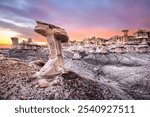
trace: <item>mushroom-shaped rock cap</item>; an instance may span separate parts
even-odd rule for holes
[[[61,40],[62,44],[63,42],[67,42],[69,39],[67,32],[63,29],[52,24],[45,23],[40,21],[36,21],[37,25],[34,30],[36,32],[44,36],[51,35],[49,34],[54,34],[55,39],[60,40]]]

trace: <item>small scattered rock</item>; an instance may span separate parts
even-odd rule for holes
[[[80,60],[82,56],[80,56],[78,52],[75,52],[73,56],[73,59],[76,60]]]
[[[3,54],[0,54],[0,57],[1,59],[5,57],[4,56]]]
[[[48,83],[46,79],[40,79],[39,81],[38,79],[38,84],[40,88],[47,88],[48,87]]]
[[[22,100],[26,100],[29,99],[25,96],[20,96],[20,99]]]

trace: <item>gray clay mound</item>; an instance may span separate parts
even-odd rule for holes
[[[113,99],[150,99],[150,63],[150,59],[149,54],[143,53],[142,54],[136,53],[118,54],[114,53],[106,54],[91,54],[84,56],[79,60],[73,60],[72,58],[73,54],[69,52],[65,51],[64,53],[65,63],[65,67],[68,71],[68,72],[53,78],[48,78],[49,84],[48,88],[40,88],[37,84],[37,80],[34,76],[35,72],[39,71],[42,66],[44,65],[48,58],[47,55],[47,51],[37,53],[37,51],[33,51],[29,53],[26,51],[21,52],[17,51],[8,51],[8,53],[5,53],[3,58],[0,59],[0,99],[61,99],[90,99],[94,100],[98,99],[103,100],[108,99],[106,100]]]
[[[33,75],[35,73],[35,69],[32,68],[28,66],[28,64],[18,61],[20,60],[14,59],[8,59],[4,58],[6,59],[1,60],[0,67],[0,78],[1,76],[0,85],[0,99],[127,99],[132,98],[129,96],[124,92],[111,86],[112,85],[107,85],[96,80],[92,80],[87,78],[80,77],[80,76],[73,72],[68,72],[64,74],[63,75],[48,79],[50,85],[46,88],[40,88],[37,84],[37,79],[34,78]],[[6,64],[3,63],[8,63]]]

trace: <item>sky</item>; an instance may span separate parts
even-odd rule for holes
[[[0,0],[0,47],[6,47],[11,44],[10,38],[15,36],[19,37],[20,41],[31,37],[34,41],[39,42],[47,41],[46,39],[40,35],[34,32],[34,28],[36,24],[34,20],[39,20],[45,22],[64,28],[67,32],[69,36],[70,40],[81,40],[81,39],[93,36],[107,38],[117,35],[121,35],[121,29],[130,29],[131,31],[135,31],[139,28],[150,29],[150,0]]]

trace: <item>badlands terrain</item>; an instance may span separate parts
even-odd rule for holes
[[[0,99],[11,100],[21,99],[24,100],[36,100],[34,99],[43,100],[62,100],[67,99],[76,100],[80,99],[103,100],[117,100],[115,99],[123,100],[127,99],[128,100],[136,99],[141,100],[150,100],[150,53],[123,53],[125,54],[113,53],[104,54],[96,53],[92,54],[80,53],[82,57],[80,60],[76,60],[72,59],[73,55],[70,51],[63,51],[65,62],[65,68],[67,72],[61,75],[53,77],[47,79],[49,83],[48,88],[41,88],[37,83],[37,79],[34,74],[42,68],[48,59],[48,49],[40,50],[13,50],[7,49],[9,50],[1,50],[0,63]]]

